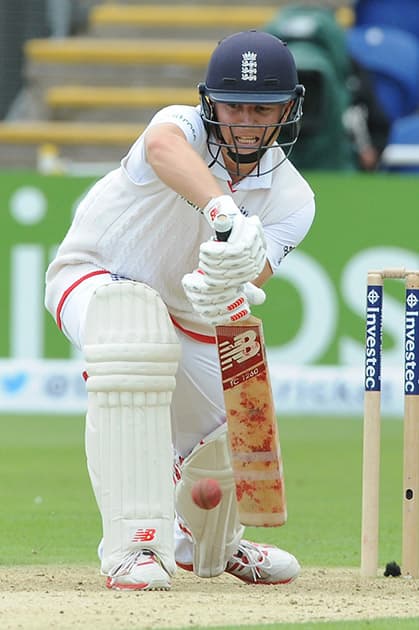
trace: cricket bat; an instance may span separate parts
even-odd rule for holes
[[[262,321],[253,316],[242,322],[216,326],[216,338],[221,371],[231,457],[235,481],[240,521],[243,525],[254,526],[281,526],[287,521],[287,515],[283,468],[278,429],[269,372],[267,363]],[[227,240],[229,231],[219,230],[216,225],[217,240]]]

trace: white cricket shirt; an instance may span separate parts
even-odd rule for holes
[[[198,266],[199,245],[213,236],[204,215],[160,180],[146,159],[143,135],[140,136],[121,163],[120,167],[106,175],[95,184],[80,203],[71,226],[47,272],[46,306],[54,316],[68,288],[75,282],[75,271],[104,270],[132,280],[144,282],[159,292],[170,313],[181,326],[189,330],[208,335],[213,335],[213,329],[204,323],[186,299],[181,282],[183,275],[194,270]],[[265,230],[270,265],[275,270],[286,253],[303,239],[311,225],[314,215],[314,195],[307,182],[289,161],[285,161],[271,173],[257,177],[249,177],[232,186],[228,172],[217,163],[210,168],[225,193],[231,195],[237,205],[246,216],[259,215]],[[188,141],[209,165],[213,161],[207,147],[207,133],[197,107],[183,106],[171,106],[161,110],[152,120],[150,125],[167,122],[176,124],[182,129]],[[261,163],[262,172],[279,161],[283,155],[282,148],[276,147],[266,151]]]

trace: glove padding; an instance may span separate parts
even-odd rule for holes
[[[248,282],[242,285],[225,287],[207,285],[206,276],[199,269],[193,272],[185,275],[182,280],[183,287],[188,298],[194,309],[201,317],[205,322],[213,326],[235,322],[247,319],[250,315],[250,304],[261,304],[265,301],[266,296],[263,290]]]
[[[261,223],[257,215],[247,218],[243,216],[231,197],[224,195],[211,200],[204,210],[204,214],[212,227],[216,217],[220,214],[230,217],[233,223],[231,231],[227,241],[219,241],[212,239],[202,244],[200,248],[199,267],[207,274],[207,283],[216,286],[222,285],[227,286],[237,285],[253,280],[260,274],[264,267],[266,259],[266,244]]]

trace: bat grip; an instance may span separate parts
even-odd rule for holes
[[[216,216],[214,222],[214,226],[216,237],[218,241],[223,241],[223,242],[227,241],[232,231],[233,221],[231,217],[224,214],[220,214]]]

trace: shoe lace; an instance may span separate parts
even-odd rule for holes
[[[238,549],[233,556],[234,561],[242,567],[246,569],[250,569],[253,581],[256,581],[262,577],[260,569],[264,568],[268,569],[271,568],[272,564],[268,556],[263,553],[257,546],[247,541],[242,540],[239,545]]]
[[[120,564],[110,571],[109,575],[112,577],[117,577],[129,573],[134,566],[141,563],[142,560],[149,561],[150,558],[155,559],[155,555],[149,550],[141,550],[137,552],[132,552],[125,557]]]

